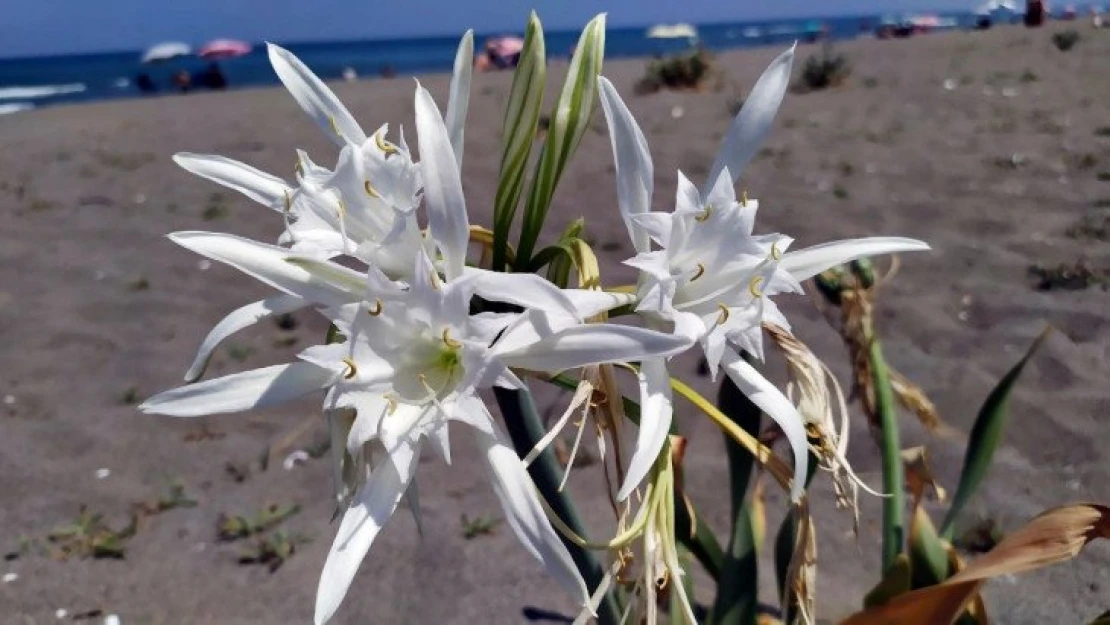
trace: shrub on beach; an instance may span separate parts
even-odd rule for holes
[[[701,90],[717,72],[714,56],[703,48],[697,47],[684,52],[653,60],[648,64],[645,75],[636,83],[636,92],[642,94],[654,93],[663,89],[679,90],[684,89]]]
[[[1078,43],[1080,36],[1076,30],[1072,29],[1062,31],[1052,34],[1052,41],[1056,48],[1061,51],[1068,51]]]
[[[819,55],[810,56],[805,62],[799,82],[795,86],[795,90],[800,92],[815,91],[838,86],[846,80],[852,71],[849,61],[843,54],[835,53],[830,45],[826,44]]]

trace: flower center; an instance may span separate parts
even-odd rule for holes
[[[420,404],[441,399],[453,392],[463,375],[464,370],[462,354],[463,344],[450,336],[450,328],[444,327],[439,336],[408,348],[404,364],[398,368],[395,380],[395,387],[400,398],[407,402]]]

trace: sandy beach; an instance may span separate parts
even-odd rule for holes
[[[99,610],[133,624],[309,623],[318,577],[333,536],[330,462],[325,455],[286,471],[281,462],[292,449],[312,449],[327,439],[317,397],[269,411],[191,420],[141,415],[134,403],[179,383],[203,336],[228,311],[268,294],[266,287],[228,268],[207,263],[163,237],[175,230],[218,230],[272,242],[282,222],[259,205],[177,168],[170,156],[180,151],[222,154],[292,179],[295,148],[303,148],[330,167],[333,148],[283,89],[272,88],[48,108],[0,118],[0,517],[0,573],[19,576],[0,585],[0,623],[44,624]],[[990,388],[1048,322],[1057,329],[1028,368],[1013,397],[1005,445],[970,511],[1012,530],[1045,508],[1069,502],[1110,500],[1110,466],[1102,449],[1110,442],[1110,294],[1099,284],[1083,290],[1036,290],[1028,269],[1082,260],[1110,273],[1109,236],[1075,236],[1077,222],[1110,224],[1110,82],[1105,77],[1110,35],[1078,22],[1080,44],[1065,54],[1051,45],[1052,28],[942,34],[897,41],[860,40],[835,46],[853,65],[847,84],[829,91],[787,95],[775,128],[741,183],[761,204],[758,230],[791,234],[800,246],[854,236],[899,235],[927,240],[934,252],[903,257],[898,277],[879,295],[876,317],[889,361],[931,396],[948,427],[930,436],[906,415],[903,445],[927,444],[943,485],[954,489],[970,424]],[[468,539],[459,518],[499,517],[500,509],[466,436],[457,436],[452,467],[429,454],[419,469],[423,535],[403,509],[375,543],[337,619],[338,623],[522,623],[530,616],[574,616],[574,604],[549,582],[505,526]],[[633,96],[644,60],[608,61],[604,72],[621,91],[648,138],[656,165],[655,209],[671,209],[678,168],[698,183],[706,176],[731,109],[780,49],[720,53],[721,89]],[[986,594],[995,623],[1086,623],[1110,606],[1110,547],[1096,543],[1073,563],[991,583]],[[879,577],[880,502],[863,497],[861,536],[852,538],[850,514],[835,509],[828,478],[819,477],[812,492],[819,535],[819,618],[830,623],[854,611]],[[629,283],[635,274],[618,263],[633,254],[617,210],[611,150],[599,110],[556,196],[547,234],[584,215],[609,285]],[[498,165],[500,126],[511,75],[476,74],[467,126],[464,183],[472,223],[489,225]],[[158,500],[177,481],[195,505],[144,516],[122,559],[51,558],[45,538],[86,506],[120,529],[136,502]],[[691,437],[685,474],[691,496],[720,536],[728,526],[727,476],[721,436],[708,421],[680,402],[680,428]],[[323,337],[319,316],[301,312],[283,327],[268,321],[234,337],[217,352],[208,376],[283,362]],[[253,540],[216,541],[220,515],[252,516],[272,504],[300,508],[279,526],[297,542],[295,553],[277,570],[238,562]],[[411,78],[333,85],[364,128],[404,124],[414,145]],[[798,334],[848,384],[847,352],[810,297],[778,298]],[[611,516],[593,467],[583,468],[571,483],[585,520],[598,537],[610,530]],[[879,486],[879,457],[858,409],[850,457],[863,479]],[[714,385],[689,357],[679,371],[712,397]],[[776,529],[787,501],[769,487],[769,528]],[[763,601],[776,605],[771,559],[764,558]],[[449,77],[421,77],[443,107]],[[548,93],[557,91],[565,64],[550,69]],[[819,47],[800,47],[794,74]],[[546,406],[563,397],[550,389],[536,389]],[[770,358],[767,369],[783,380],[782,362]],[[272,447],[267,470],[258,459]],[[697,599],[711,602],[708,584]]]

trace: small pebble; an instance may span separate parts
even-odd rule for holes
[[[5,405],[12,405],[17,401],[14,395],[9,394],[4,396],[3,401]]]
[[[121,621],[118,615],[111,614],[104,617],[103,625],[121,625]]]
[[[201,259],[197,264],[198,269],[201,271],[208,271],[211,267],[211,261],[205,259]]]
[[[309,454],[303,450],[295,450],[286,456],[283,462],[283,468],[288,471],[305,462],[310,458]]]
[[[102,270],[96,270],[94,273],[94,279],[97,281],[101,281],[105,279],[107,274]]]
[[[8,584],[16,581],[19,577],[19,575],[15,573],[6,573],[0,579],[4,584]]]
[[[142,204],[146,202],[147,198],[144,193],[136,193],[133,199],[135,204]]]
[[[1016,89],[1012,87],[1006,87],[1001,90],[1001,94],[1005,97],[1010,98],[1017,97],[1018,93]]]
[[[957,318],[961,321],[966,321],[969,319],[969,315],[967,311],[961,311],[957,314]]]
[[[64,619],[68,616],[68,612],[66,609],[58,608],[55,613],[56,618],[60,620]]]
[[[673,119],[679,119],[683,117],[685,112],[682,106],[677,105],[671,108],[671,115]]]
[[[95,471],[95,477],[98,479],[105,479],[111,475],[111,470],[107,468],[100,468]]]
[[[943,85],[945,90],[951,91],[955,90],[958,85],[958,81],[952,78],[947,78],[949,79],[945,79]]]

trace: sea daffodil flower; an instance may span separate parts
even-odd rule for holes
[[[795,251],[787,249],[792,240],[784,235],[752,235],[758,201],[735,195],[734,184],[768,132],[788,85],[794,54],[793,47],[776,58],[758,80],[729,129],[710,172],[705,191],[700,191],[679,172],[675,209],[670,213],[651,212],[653,165],[644,134],[609,80],[599,77],[601,100],[609,128],[617,171],[618,205],[637,254],[626,263],[640,269],[637,311],[655,323],[673,322],[677,332],[697,335],[714,378],[721,366],[742,391],[783,429],[793,449],[795,473],[792,496],[795,500],[801,496],[807,467],[807,441],[802,419],[791,402],[737,353],[742,349],[762,359],[761,326],[766,320],[789,331],[789,324],[769,296],[783,292],[802,292],[800,283],[828,268],[865,256],[929,249],[925,243],[907,238],[881,237],[838,241]],[[662,447],[673,416],[665,361],[644,362],[640,375],[643,409],[636,449],[619,496],[626,497],[644,478]]]
[[[224,235],[185,232],[174,237],[182,244],[230,264],[288,294],[318,305],[346,339],[343,343],[307,348],[296,362],[231,375],[170,390],[149,399],[139,407],[144,412],[184,417],[241,411],[270,405],[326,389],[325,408],[353,408],[357,415],[347,437],[347,450],[355,454],[372,441],[387,451],[346,510],[319,582],[315,620],[324,624],[335,614],[360,564],[412,481],[423,440],[428,440],[450,462],[447,428],[451,420],[469,425],[483,453],[507,521],[523,544],[567,590],[586,604],[588,592],[570,556],[546,516],[522,461],[506,442],[477,391],[494,386],[518,388],[523,385],[512,369],[553,372],[594,364],[658,358],[685,350],[691,342],[684,337],[631,326],[581,323],[583,319],[628,302],[633,298],[596,291],[563,290],[535,275],[497,273],[464,267],[468,225],[458,166],[443,119],[427,91],[418,86],[416,98],[417,127],[425,175],[425,199],[431,236],[443,261],[436,267],[423,249],[418,249],[409,281],[394,281],[373,265],[363,274],[326,260]],[[470,313],[473,297],[520,307],[521,312]]]

